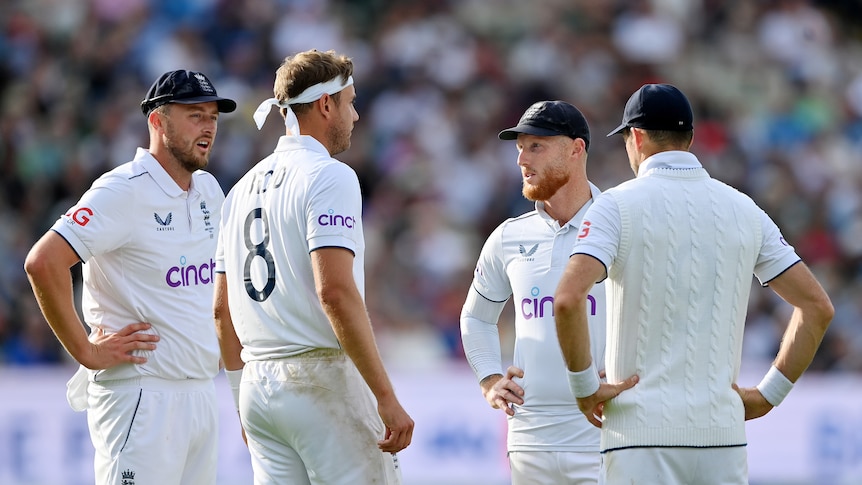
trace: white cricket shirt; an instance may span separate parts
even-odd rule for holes
[[[524,370],[524,378],[515,380],[525,389],[524,405],[515,407],[515,415],[509,418],[508,450],[516,451],[598,451],[599,430],[591,425],[580,412],[568,384],[565,365],[557,337],[554,316],[554,295],[578,235],[578,227],[592,200],[589,200],[568,223],[562,226],[544,212],[542,202],[537,202],[535,211],[505,221],[490,235],[481,252],[472,283],[474,289],[485,299],[502,305],[511,295],[515,310],[515,330],[514,365]],[[604,369],[605,312],[605,285],[596,285],[589,293],[587,305],[592,354],[599,369]],[[501,372],[500,363],[470,361],[478,378]],[[462,320],[476,314],[468,299],[462,314]],[[593,199],[600,195],[599,189],[590,184]],[[465,354],[473,354],[465,342]],[[498,322],[484,322],[493,326]]]
[[[800,260],[791,247],[784,243],[776,226],[749,197],[710,177],[692,153],[673,150],[652,156],[640,168],[637,177],[605,192],[586,213],[574,253],[589,254],[605,263],[608,273],[608,314],[607,379],[615,383],[635,374],[640,377],[638,385],[604,404],[601,451],[641,446],[738,446],[746,444],[743,406],[732,386],[737,381],[741,360],[742,339],[753,272],[764,284]]]
[[[155,351],[138,351],[149,359],[145,365],[126,364],[90,373],[90,380],[101,381],[147,375],[169,379],[212,378],[218,372],[219,350],[212,314],[214,262],[216,236],[224,194],[214,177],[205,171],[194,171],[189,191],[183,191],[147,150],[139,148],[134,159],[101,176],[72,208],[53,225],[51,229],[66,239],[84,263],[82,308],[85,324],[112,334],[130,323],[147,322],[153,325],[148,332],[161,335]]]
[[[281,358],[320,348],[341,348],[317,295],[311,265],[310,251],[326,247],[343,247],[354,253],[353,275],[360,294],[364,297],[364,240],[361,217],[362,203],[357,175],[349,166],[331,157],[323,145],[311,136],[288,137],[282,135],[274,153],[257,164],[231,189],[225,202],[216,261],[216,272],[225,272],[232,320],[243,349],[241,355],[244,362]]]

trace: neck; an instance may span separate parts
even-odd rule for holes
[[[151,145],[149,149],[150,153],[182,190],[187,191],[190,189],[192,174],[179,163],[167,150],[163,149],[159,146],[155,146]]]
[[[573,179],[554,194],[550,199],[543,201],[545,212],[562,226],[568,223],[577,213],[592,197],[589,185],[586,178],[578,178],[577,180]]]
[[[327,126],[318,118],[307,115],[300,120],[300,135],[304,135],[313,137],[325,147],[330,156],[333,156],[332,151],[332,147],[328,144],[326,135],[327,133]]]

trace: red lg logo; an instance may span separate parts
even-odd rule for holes
[[[578,236],[578,239],[582,239],[587,237],[589,233],[591,223],[588,221],[583,221],[582,225],[582,229]]]
[[[77,224],[81,226],[85,226],[90,220],[89,216],[93,216],[93,211],[86,207],[78,209],[72,213],[67,213],[66,216],[70,216],[73,221]]]

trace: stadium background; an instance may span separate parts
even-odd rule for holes
[[[130,159],[136,146],[147,146],[146,124],[138,105],[149,84],[165,70],[184,68],[206,72],[220,93],[239,101],[237,113],[223,115],[210,168],[225,190],[255,161],[270,153],[283,128],[275,122],[256,132],[250,116],[257,104],[271,95],[274,72],[285,55],[309,48],[334,49],[355,58],[359,118],[351,149],[339,157],[355,167],[364,186],[368,303],[383,354],[402,394],[427,381],[444,389],[432,398],[434,407],[470,406],[476,420],[496,419],[472,382],[460,347],[458,317],[482,241],[501,220],[531,209],[522,198],[514,146],[495,137],[537,99],[563,99],[578,105],[588,118],[593,134],[587,175],[602,190],[632,177],[621,141],[603,136],[618,124],[627,96],[644,82],[671,82],[687,93],[696,111],[695,151],[711,174],[752,196],[771,215],[832,296],[837,315],[801,389],[787,403],[830,409],[831,422],[818,442],[805,435],[809,475],[771,480],[766,471],[758,483],[859,483],[862,479],[862,401],[854,391],[862,374],[862,22],[862,4],[853,0],[531,0],[426,0],[404,1],[362,0],[5,0],[0,7],[0,261],[0,455],[0,483],[42,483],[65,476],[61,469],[37,478],[15,478],[14,471],[40,461],[22,451],[21,406],[42,410],[25,399],[46,399],[45,415],[63,415],[62,384],[74,369],[39,312],[21,266],[29,247],[103,172]],[[754,288],[746,330],[745,367],[758,371],[770,362],[789,310],[772,292]],[[774,425],[802,426],[809,422],[791,414],[770,417]],[[502,443],[491,442],[494,467],[505,468]],[[762,435],[769,448],[788,445],[770,431]],[[512,339],[507,308],[502,338]],[[34,440],[57,444],[50,430]],[[500,421],[487,424],[501,440]],[[774,457],[792,470],[794,459]]]

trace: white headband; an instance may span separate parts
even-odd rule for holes
[[[259,131],[262,127],[266,118],[271,111],[272,106],[277,106],[286,109],[285,124],[289,134],[293,136],[299,136],[299,129],[298,120],[289,105],[300,104],[312,102],[318,100],[325,94],[331,95],[339,92],[353,84],[353,80],[352,76],[348,77],[347,82],[341,83],[341,77],[338,76],[330,81],[319,83],[309,87],[297,96],[293,98],[289,98],[286,102],[281,103],[275,98],[271,98],[264,101],[257,108],[253,116],[255,122]]]

